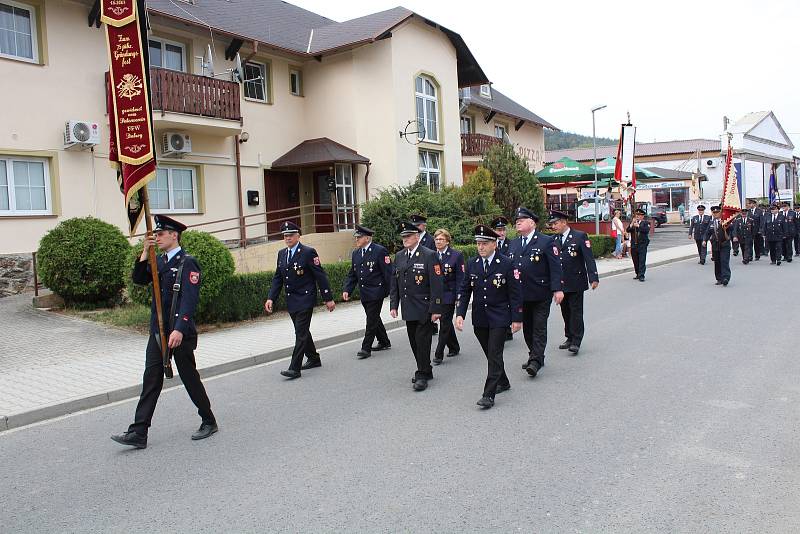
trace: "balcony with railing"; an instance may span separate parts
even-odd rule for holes
[[[467,134],[461,134],[461,150],[462,156],[483,156],[492,146],[502,143],[502,139],[490,135],[482,134],[471,133]]]
[[[240,87],[238,83],[161,68],[151,68],[151,104],[154,111],[154,120],[162,123],[161,126],[172,126],[184,129],[203,128],[207,131],[217,129],[221,134],[230,135],[241,132]]]

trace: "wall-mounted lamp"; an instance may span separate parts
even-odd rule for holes
[[[249,133],[247,132],[242,132],[239,139],[239,143],[244,143],[248,141],[249,139]]]

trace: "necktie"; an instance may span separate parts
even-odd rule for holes
[[[559,245],[563,247],[564,240],[564,236],[565,235],[561,234],[559,236]]]
[[[365,255],[365,249],[362,248],[361,251],[362,259]]]
[[[441,251],[438,253],[439,261],[441,262],[443,258],[443,253]]]
[[[290,247],[287,252],[287,263],[291,261],[292,257],[292,250]]]
[[[483,260],[483,263],[484,273],[487,273],[488,271],[488,261],[485,257]]]
[[[522,239],[522,248],[524,249],[526,247],[527,243],[527,236],[523,236]]]

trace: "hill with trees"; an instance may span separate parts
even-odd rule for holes
[[[592,148],[592,137],[569,132],[562,132],[546,130],[544,131],[545,150],[553,150],[575,148]],[[597,146],[611,146],[619,144],[617,139],[597,137],[596,142]]]

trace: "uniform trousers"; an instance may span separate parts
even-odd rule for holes
[[[444,353],[444,348],[447,347],[452,352],[456,353],[460,352],[460,346],[458,341],[453,323],[453,317],[455,310],[455,304],[444,304],[442,307],[443,311],[439,322],[440,328],[437,345],[434,353],[437,358],[441,359]]]
[[[772,263],[779,262],[781,261],[782,249],[782,241],[768,241],[767,244],[768,246],[770,259]]]
[[[763,234],[757,234],[754,239],[754,246],[755,258],[758,259],[763,255],[765,255],[766,250],[764,238]]]
[[[734,241],[732,240],[731,243],[734,256],[739,254],[740,247],[740,243],[738,240]]]
[[[718,248],[712,247],[712,260],[714,264],[715,277],[717,281],[724,282],[729,281],[731,277],[730,262],[731,247],[729,243]]]
[[[149,338],[146,350],[146,358],[141,395],[136,409],[134,423],[130,425],[129,430],[143,436],[147,435],[164,380],[164,371],[162,355],[156,336],[151,334]],[[185,337],[181,344],[173,350],[173,357],[180,377],[192,401],[198,409],[198,413],[204,423],[215,423],[215,418],[211,410],[209,399],[196,368],[195,356],[193,352],[197,345],[197,336]]]
[[[699,240],[695,239],[696,244],[697,246],[699,258],[701,262],[705,262],[706,261],[707,251],[707,245],[703,244],[703,239]]]
[[[302,360],[304,355],[310,359],[318,358],[319,356],[314,343],[313,338],[310,332],[310,325],[313,312],[313,308],[307,309],[289,313],[294,326],[296,339],[290,363],[289,370],[296,371],[301,371]]]
[[[528,361],[537,361],[540,367],[544,365],[545,355],[545,351],[547,340],[547,326],[550,310],[551,301],[549,299],[540,301],[523,301],[523,333],[526,344],[529,350],[529,357]]]
[[[753,238],[745,238],[739,240],[740,247],[742,252],[742,258],[743,262],[748,262],[752,261],[753,257]]]
[[[384,345],[390,345],[389,339],[380,315],[383,303],[383,300],[368,301],[370,302],[360,301],[365,311],[366,317],[365,335],[362,344],[362,350],[370,352],[372,347],[373,341],[377,338],[379,344]]]
[[[785,237],[783,240],[783,256],[785,261],[790,262],[792,261],[793,251],[793,246],[794,236],[789,237]]]
[[[417,370],[414,377],[432,378],[432,367],[430,359],[430,352],[431,348],[434,323],[430,319],[428,315],[425,321],[406,321],[408,339],[417,364]]]
[[[506,332],[506,328],[474,327],[474,332],[480,344],[487,359],[488,369],[483,395],[485,397],[494,398],[497,390],[498,386],[509,386],[510,384],[504,368],[503,354]]]
[[[565,327],[565,338],[575,345],[580,346],[584,335],[584,322],[583,318],[584,298],[584,291],[566,292],[560,306]]]
[[[637,245],[633,245],[631,249],[631,255],[636,275],[642,278],[645,274],[646,266],[647,246]]]
[[[800,232],[799,232],[794,236],[793,240],[795,256],[800,254]]]

